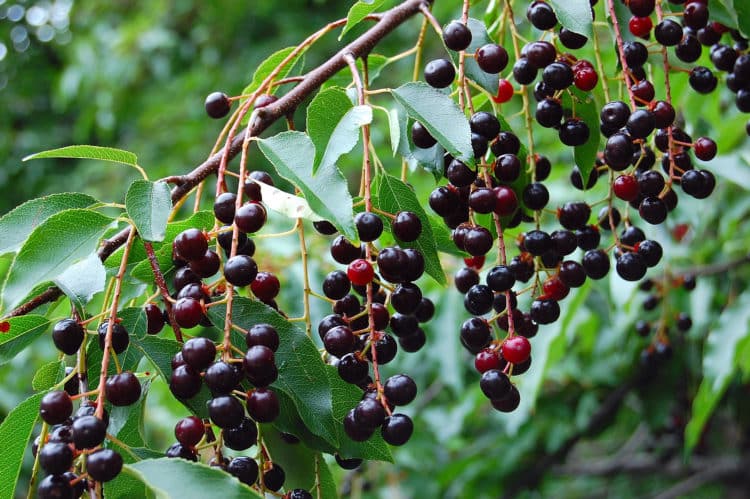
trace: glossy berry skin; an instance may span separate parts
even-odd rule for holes
[[[716,143],[711,139],[707,137],[700,137],[695,141],[694,148],[695,156],[699,159],[703,161],[709,161],[715,157],[717,152],[717,147]]]
[[[429,62],[425,67],[424,73],[425,81],[431,86],[435,88],[445,88],[451,85],[456,75],[454,66],[448,59],[437,59]]]
[[[208,243],[205,235],[198,229],[192,228],[184,231],[177,235],[173,243],[174,250],[179,256],[188,262],[203,257],[208,249]]]
[[[490,399],[498,399],[503,397],[508,394],[511,388],[511,384],[508,376],[497,368],[492,368],[483,372],[480,381],[480,387],[485,396]]]
[[[466,25],[458,21],[452,21],[443,28],[442,37],[447,48],[454,51],[461,51],[466,49],[471,42],[472,38],[471,32]]]
[[[187,364],[197,371],[201,371],[208,367],[213,362],[216,355],[216,348],[214,342],[208,339],[201,337],[197,337],[189,340],[183,344],[182,351],[182,357]]]
[[[73,442],[76,448],[80,450],[92,448],[96,447],[102,443],[106,435],[106,423],[93,415],[87,415],[76,418],[73,422],[72,426],[73,438]]]
[[[282,467],[277,463],[273,463],[272,467],[264,472],[263,477],[263,482],[267,489],[274,491],[278,491],[283,486],[285,479],[285,473]]]
[[[251,284],[251,289],[254,295],[261,300],[266,302],[274,299],[279,294],[280,288],[280,281],[275,275],[269,272],[259,272]]]
[[[224,224],[231,224],[233,221],[235,213],[236,196],[234,193],[224,192],[219,195],[214,201],[213,210],[215,217]]]
[[[61,474],[70,469],[73,459],[73,453],[70,447],[67,443],[49,441],[38,453],[39,459],[39,463],[47,474]]]
[[[427,149],[435,145],[437,141],[421,123],[415,121],[412,126],[411,131],[411,135],[413,144],[418,148]]]
[[[635,16],[630,19],[628,24],[630,32],[635,36],[646,39],[648,39],[650,32],[653,27],[653,23],[650,17],[637,17]]]
[[[395,413],[386,419],[381,428],[381,434],[384,440],[390,445],[399,446],[405,444],[410,438],[413,432],[413,422],[407,415]]]
[[[256,232],[262,228],[266,221],[267,215],[265,208],[260,203],[254,202],[249,202],[244,204],[237,210],[234,218],[234,222],[241,231],[248,234]]]
[[[177,397],[181,399],[188,399],[194,396],[200,391],[202,380],[199,373],[187,364],[183,364],[178,366],[174,369],[170,378],[170,391]]]
[[[496,95],[492,97],[494,102],[500,104],[510,101],[514,94],[514,88],[511,82],[506,79],[500,79],[498,83],[498,90]]]
[[[546,30],[554,28],[557,23],[557,18],[551,6],[545,2],[540,0],[538,0],[531,3],[527,10],[526,15],[527,19],[531,22],[533,26],[540,30]]]
[[[41,480],[37,488],[37,492],[39,499],[65,499],[73,497],[74,491],[68,479],[61,475],[57,474],[53,474],[47,476]]]
[[[126,350],[129,344],[129,338],[127,330],[119,323],[115,322],[112,328],[112,340],[111,344],[113,349],[116,354],[120,354]],[[99,345],[101,350],[104,350],[105,343],[108,326],[108,321],[104,321],[97,329]]]
[[[147,317],[147,334],[158,334],[163,328],[166,321],[165,316],[161,309],[155,303],[149,303],[144,306],[144,311]]]
[[[141,386],[136,376],[131,372],[124,372],[107,377],[105,385],[105,392],[106,398],[113,406],[125,406],[132,405],[140,399],[141,393]]]
[[[490,43],[482,46],[477,49],[475,53],[475,60],[482,71],[491,74],[497,74],[504,70],[507,67],[509,59],[508,54],[505,48],[499,45]]]
[[[587,92],[593,90],[598,83],[599,78],[597,72],[591,68],[582,68],[574,72],[574,85],[580,90]]]
[[[476,370],[481,373],[494,369],[501,369],[502,361],[499,354],[495,349],[485,348],[476,354],[474,364]]]
[[[613,190],[616,196],[621,199],[627,201],[633,201],[637,199],[640,192],[638,182],[634,176],[630,175],[620,175],[615,180],[613,186]]]
[[[66,391],[52,391],[44,395],[40,403],[40,417],[47,423],[51,425],[60,424],[71,416],[73,409],[72,400]]]
[[[232,285],[241,287],[249,285],[255,280],[258,273],[258,268],[256,263],[250,256],[244,255],[237,255],[230,258],[225,262],[224,271],[224,275],[227,281]]]
[[[223,431],[224,444],[231,449],[240,451],[245,450],[256,444],[257,440],[257,428],[255,422],[248,418],[244,418],[242,422],[239,426],[227,429]]]
[[[506,339],[502,344],[502,352],[503,356],[507,361],[515,364],[524,362],[528,359],[531,351],[531,346],[528,339],[522,336],[515,336]]]
[[[492,407],[501,412],[511,412],[515,410],[518,406],[520,402],[520,394],[515,386],[511,385],[511,388],[508,394],[504,397],[500,399],[495,399],[491,400]]]
[[[237,427],[241,423],[244,417],[244,410],[241,403],[237,399],[232,396],[221,396],[211,399],[208,403],[208,411],[211,421],[222,429]]]
[[[377,215],[371,212],[361,212],[356,215],[354,220],[360,240],[366,242],[370,242],[379,238],[383,230],[383,223],[381,218]]]
[[[189,264],[191,270],[197,275],[202,278],[207,278],[213,276],[219,271],[220,265],[220,259],[215,251],[208,249],[202,257],[191,261]]]
[[[72,355],[76,353],[82,345],[85,335],[83,328],[78,322],[72,319],[64,319],[58,322],[53,326],[52,337],[54,343],[57,349],[68,355]]]
[[[397,239],[406,242],[411,242],[418,239],[422,231],[422,224],[417,215],[409,211],[401,211],[397,213],[395,218],[392,223],[392,230]]]
[[[204,309],[200,302],[193,298],[181,298],[174,304],[173,308],[175,319],[178,325],[183,328],[192,328],[200,324],[204,316]]]
[[[268,324],[256,324],[250,328],[246,337],[246,343],[249,348],[255,345],[263,345],[275,352],[278,348],[280,342],[278,333],[274,327]]]
[[[493,189],[495,194],[496,202],[494,212],[501,216],[508,216],[514,214],[518,207],[518,200],[516,194],[510,187],[503,186],[499,186]]]
[[[401,406],[409,404],[416,397],[417,391],[417,386],[414,381],[410,377],[403,374],[398,374],[387,379],[384,386],[384,393],[388,402],[397,406]]]
[[[231,391],[237,387],[241,380],[241,371],[234,365],[221,361],[217,361],[210,365],[206,370],[204,380],[209,389],[214,396],[227,395],[231,393]]]
[[[209,117],[216,119],[220,119],[226,116],[229,112],[231,108],[231,102],[226,94],[219,92],[213,92],[206,97],[205,104],[205,109]]]
[[[257,388],[247,393],[247,411],[251,418],[256,421],[262,423],[269,423],[273,421],[278,417],[280,409],[278,398],[273,390],[266,388]]]
[[[243,360],[243,366],[248,378],[253,385],[257,387],[266,387],[278,378],[278,371],[275,362],[274,352],[268,347],[261,345],[256,345],[249,348],[246,353]]]
[[[347,276],[352,283],[353,284],[359,286],[363,286],[371,282],[374,277],[374,270],[370,262],[365,259],[359,258],[350,263],[347,269]]]
[[[173,443],[167,450],[165,454],[167,458],[179,458],[184,459],[190,461],[197,462],[198,457],[195,451],[191,448],[182,444],[178,443]]]
[[[258,478],[259,474],[259,469],[256,461],[249,457],[243,456],[239,456],[232,459],[227,467],[227,472],[236,477],[241,482],[249,486],[254,485]]]
[[[99,482],[105,482],[113,480],[121,471],[123,464],[123,460],[120,454],[110,449],[100,449],[87,456],[86,461],[86,470],[91,478]]]
[[[199,418],[195,416],[190,416],[180,420],[175,426],[174,433],[177,440],[183,445],[189,447],[193,447],[198,444],[205,434],[205,427],[203,421]]]

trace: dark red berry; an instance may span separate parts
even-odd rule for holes
[[[205,434],[205,427],[203,421],[199,418],[195,416],[190,416],[180,420],[175,426],[174,433],[177,440],[183,445],[189,447],[193,447],[198,444]]]
[[[244,204],[237,210],[234,218],[234,222],[241,231],[248,234],[256,232],[262,228],[266,221],[267,215],[266,211],[262,204],[255,202],[249,202]]]
[[[267,272],[259,272],[251,284],[251,289],[254,295],[264,302],[272,300],[277,296],[280,290],[280,283],[278,278],[273,273]]]
[[[66,391],[51,391],[44,396],[40,403],[40,408],[39,412],[42,419],[49,424],[53,425],[62,423],[69,418],[73,411],[72,400]]]
[[[248,392],[247,399],[247,411],[251,418],[260,423],[268,423],[273,421],[279,416],[279,402],[275,392],[270,389],[264,388],[257,388]]]
[[[155,303],[147,303],[144,307],[147,319],[147,334],[158,334],[163,328],[166,320],[165,318],[165,314]]]
[[[208,249],[208,242],[204,233],[197,229],[192,228],[184,231],[177,235],[173,243],[175,251],[180,257],[188,261],[198,259],[203,257]]]
[[[224,275],[227,281],[232,285],[242,287],[251,284],[256,278],[258,274],[258,268],[256,263],[250,256],[244,255],[237,255],[228,259],[224,266]]]
[[[201,371],[213,363],[216,355],[216,348],[214,342],[206,338],[198,337],[189,340],[183,344],[182,351],[183,358],[187,364],[197,371]]]
[[[444,88],[450,86],[455,78],[455,69],[452,63],[446,59],[437,59],[429,62],[425,67],[424,73],[425,81],[431,86],[435,88]]]
[[[68,355],[72,355],[76,353],[82,345],[85,335],[83,328],[75,319],[63,319],[55,324],[52,333],[52,339],[57,349]]]
[[[175,315],[175,319],[179,326],[185,328],[192,328],[200,324],[204,316],[204,309],[199,301],[193,298],[180,298],[173,306],[173,310]]]
[[[109,449],[100,449],[86,456],[86,471],[93,480],[100,482],[105,482],[113,480],[121,471],[123,464],[123,460],[120,454],[113,450]]]
[[[497,74],[504,70],[507,66],[509,59],[507,51],[502,46],[493,43],[480,46],[475,53],[475,60],[482,71],[491,74]]]
[[[109,376],[106,381],[105,386],[105,392],[106,398],[113,406],[125,406],[132,405],[140,399],[141,391],[141,386],[136,376],[131,372],[122,372],[122,373]]]
[[[383,424],[381,430],[381,434],[384,440],[391,445],[398,446],[405,444],[410,438],[413,432],[413,421],[406,415],[396,413],[387,418]]]
[[[107,424],[102,420],[93,415],[86,415],[75,418],[72,425],[73,438],[73,442],[76,448],[80,450],[93,448],[98,446],[103,442],[106,435]]]
[[[443,28],[442,37],[447,48],[454,51],[461,51],[466,49],[472,41],[472,34],[468,27],[465,24],[458,21],[452,21]]]

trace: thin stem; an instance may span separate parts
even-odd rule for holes
[[[625,77],[624,81],[628,94],[632,110],[637,108],[636,100],[630,85],[629,67],[624,55],[622,34],[616,13],[614,4],[614,0],[607,0],[607,6],[615,33],[618,52],[620,62],[623,69],[624,77]]]
[[[38,472],[39,468],[40,451],[41,451],[46,442],[49,427],[46,422],[42,422],[42,427],[40,435],[40,441],[34,461],[31,473],[31,477],[29,482],[29,486],[28,490],[27,499],[31,499],[37,496],[33,493],[35,492],[35,486],[36,476]]]
[[[105,395],[104,385],[106,381],[112,347],[112,338],[114,326],[116,320],[119,300],[121,294],[122,284],[126,271],[130,253],[136,232],[135,230],[130,230],[124,249],[118,272],[115,278],[115,288],[110,308],[110,312],[104,344],[104,348],[98,387],[99,392],[96,403],[96,418],[103,419]]]
[[[171,301],[171,297],[161,270],[151,242],[144,242],[144,245],[153,274],[154,274],[155,282],[163,299],[167,312],[170,324],[174,332],[175,338],[178,342],[182,343],[183,339],[181,330],[175,318],[174,312]]]
[[[306,333],[308,337],[312,337],[312,327],[310,309],[310,296],[312,291],[310,285],[308,262],[308,254],[306,244],[304,226],[302,219],[297,219],[297,229],[299,236],[300,250],[302,262],[303,274],[303,302]]]

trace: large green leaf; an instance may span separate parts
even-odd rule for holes
[[[220,497],[224,499],[235,499],[262,498],[256,492],[226,472],[217,468],[213,468],[201,463],[196,463],[181,459],[160,458],[144,460],[123,466],[123,473],[132,476],[142,482],[158,499],[182,499]]]
[[[375,11],[384,4],[386,0],[375,0],[369,2],[357,1],[349,10],[346,23],[339,38],[340,41],[346,34],[348,32],[357,25],[369,15]]]
[[[32,388],[36,391],[44,391],[49,389],[57,383],[62,380],[65,372],[65,365],[63,361],[58,360],[43,365],[34,375],[32,382]]]
[[[289,322],[275,310],[258,301],[236,296],[233,303],[232,318],[233,324],[247,330],[256,324],[265,323],[272,325],[278,332],[280,337],[280,345],[276,353],[276,361],[279,375],[273,386],[285,392],[293,401],[305,425],[315,434],[321,437],[336,448],[338,444],[337,431],[333,415],[331,387],[325,372],[325,366],[315,345],[300,328]],[[209,319],[221,329],[225,322],[226,307],[222,304],[209,308]]]
[[[592,32],[593,19],[591,5],[589,0],[548,0],[553,8],[561,25],[574,32],[590,37]]]
[[[378,208],[383,211],[394,214],[400,211],[410,211],[416,214],[422,223],[422,232],[416,241],[407,243],[401,241],[402,246],[418,249],[425,258],[425,272],[443,286],[447,283],[437,252],[437,247],[429,219],[412,189],[396,177],[386,174],[377,176],[374,183],[374,190],[376,194],[376,203]],[[390,227],[390,220],[385,217],[386,226]]]
[[[348,239],[357,240],[357,234],[354,227],[352,201],[345,178],[334,164],[322,166],[315,175],[312,174],[313,162],[315,155],[315,146],[306,134],[296,131],[288,131],[269,138],[258,140],[259,148],[274,166],[279,175],[285,178],[302,191],[311,208],[319,215],[333,223]]]
[[[3,450],[0,454],[0,497],[7,498],[13,498],[26,450],[39,414],[39,405],[44,393],[39,393],[23,401],[8,414],[0,426],[0,439],[3,443]]]
[[[165,237],[168,218],[172,208],[170,189],[164,181],[152,182],[145,180],[137,180],[132,183],[127,192],[125,202],[128,215],[133,222],[141,238],[147,241],[158,242],[163,241]]]
[[[686,452],[690,452],[699,440],[704,427],[727,388],[732,377],[737,369],[742,342],[750,335],[750,294],[744,293],[721,313],[717,323],[711,330],[707,339],[703,359],[703,378],[697,394],[693,402],[691,418],[685,430],[685,444]]]
[[[3,292],[2,303],[5,311],[11,309],[17,305],[35,285],[54,279],[75,263],[89,256],[97,249],[100,239],[112,221],[110,218],[94,211],[82,209],[73,209],[60,212],[50,217],[34,229],[16,256],[6,278]]]
[[[46,158],[92,159],[118,163],[133,166],[137,166],[137,156],[131,152],[119,149],[106,147],[87,145],[74,145],[45,151],[26,156],[23,161]]]
[[[471,143],[471,133],[468,121],[464,114],[453,100],[447,95],[422,82],[411,82],[392,90],[392,95],[407,111],[410,116],[420,122],[440,144],[444,148],[456,158],[469,165],[475,165]]]
[[[493,95],[497,95],[498,89],[499,75],[487,73],[481,69],[473,57],[466,57],[464,64],[465,72],[466,76]],[[472,35],[472,39],[470,44],[466,49],[466,54],[474,54],[477,49],[485,45],[494,42],[489,36],[484,22],[473,18],[468,18],[467,25]],[[447,50],[455,65],[458,65],[459,60],[459,56],[458,52]]]
[[[747,2],[747,0],[734,0],[733,4],[737,17],[738,24],[738,28],[745,37],[750,37],[750,3]]]
[[[45,332],[49,324],[49,320],[43,316],[37,315],[25,315],[11,318],[3,322],[9,329],[4,333],[0,334],[0,364],[4,364],[14,358],[17,354],[28,346]]]
[[[94,197],[80,193],[60,193],[27,201],[4,215],[0,220],[0,254],[14,251],[18,249],[37,226],[51,216],[64,210],[89,207],[99,202]]]
[[[95,294],[104,290],[106,282],[106,269],[97,254],[93,253],[86,258],[72,265],[56,278],[53,281],[65,294],[77,308],[82,309],[92,298]]]

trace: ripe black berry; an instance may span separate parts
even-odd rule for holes
[[[123,464],[123,460],[120,454],[110,449],[100,449],[87,456],[86,461],[86,470],[91,478],[100,482],[106,482],[114,479],[121,471]]]
[[[183,344],[182,351],[182,357],[187,364],[197,371],[201,371],[207,367],[213,362],[216,355],[216,348],[214,342],[208,339],[201,337],[197,337],[189,340]]]
[[[509,58],[506,50],[502,46],[495,44],[487,44],[477,49],[475,53],[475,60],[482,71],[491,74],[497,74],[504,70],[507,66]]]
[[[414,241],[419,238],[422,231],[422,224],[419,218],[415,213],[408,211],[402,211],[397,213],[395,218],[392,223],[392,230],[397,239],[406,242]]]
[[[39,452],[39,463],[47,474],[61,474],[70,469],[73,459],[73,453],[70,447],[67,443],[49,441]]]
[[[410,438],[413,432],[413,421],[406,415],[396,413],[387,418],[383,424],[381,430],[381,434],[384,440],[391,445],[398,446],[405,444]]]
[[[528,8],[526,14],[527,19],[531,22],[533,26],[540,30],[546,30],[554,28],[557,23],[557,18],[554,11],[550,5],[543,1],[537,0],[532,3]]]
[[[240,425],[244,417],[244,410],[241,403],[237,399],[232,396],[220,396],[212,399],[208,402],[208,411],[211,421],[218,426],[222,428],[232,428]]]
[[[51,425],[63,423],[72,413],[73,408],[71,399],[67,392],[63,391],[51,391],[44,396],[40,403],[40,417],[46,422]]]
[[[205,109],[210,118],[220,119],[224,117],[229,113],[231,106],[231,102],[226,94],[219,92],[213,92],[206,97],[205,102]]]
[[[610,262],[607,253],[599,249],[594,250],[590,250],[585,253],[582,263],[585,272],[587,276],[593,279],[600,279],[606,276],[610,268]]]
[[[72,355],[76,353],[83,343],[84,337],[84,332],[83,328],[78,322],[73,319],[63,319],[55,324],[52,333],[52,339],[57,349],[68,355]]]
[[[141,393],[141,386],[136,376],[131,372],[124,372],[107,377],[105,385],[105,390],[106,398],[113,406],[126,406],[131,405],[139,400]]]
[[[424,73],[425,81],[431,86],[435,88],[444,88],[450,86],[455,78],[455,69],[452,63],[446,59],[437,59],[429,62],[425,67]]]
[[[454,51],[461,51],[466,49],[472,41],[472,34],[466,25],[458,21],[452,21],[443,28],[442,38],[447,48]]]
[[[407,405],[416,398],[417,387],[413,380],[408,376],[403,374],[398,374],[387,379],[384,386],[384,393],[389,403],[399,406]]]
[[[423,149],[427,149],[435,145],[437,141],[421,123],[415,121],[412,126],[411,133],[412,141],[416,147]]]
[[[236,195],[232,193],[226,192],[219,195],[216,199],[214,203],[213,209],[215,217],[221,222],[225,224],[231,224],[234,218],[235,212]]]
[[[265,209],[262,204],[255,202],[249,202],[242,205],[235,213],[234,222],[240,231],[247,233],[253,233],[261,229],[266,222],[267,214]]]
[[[75,418],[72,425],[73,439],[75,447],[80,450],[92,448],[96,447],[102,443],[106,435],[106,423],[102,420],[93,415],[88,415]]]
[[[690,86],[699,93],[706,94],[711,92],[716,88],[718,81],[715,75],[708,68],[701,66],[696,66],[690,71],[689,82]]]
[[[268,423],[273,421],[278,417],[280,409],[278,398],[275,392],[270,389],[264,388],[257,388],[248,392],[247,401],[247,411],[251,418],[260,423]]]
[[[125,351],[129,344],[129,338],[127,330],[119,323],[115,322],[112,328],[112,347],[115,353],[119,354]],[[99,345],[102,351],[104,349],[106,335],[109,321],[107,320],[100,325],[97,330]]]
[[[285,473],[282,467],[276,463],[273,463],[271,468],[267,469],[263,474],[263,483],[267,489],[274,491],[278,491],[283,485],[285,480]]]
[[[361,212],[356,215],[354,220],[360,240],[366,242],[370,242],[376,240],[382,234],[383,228],[383,223],[381,218],[377,215],[371,212]]]
[[[258,478],[259,470],[257,463],[252,458],[244,456],[239,456],[232,459],[227,467],[227,472],[236,477],[241,482],[249,486],[254,485]],[[267,482],[266,481],[266,486],[270,488]]]

